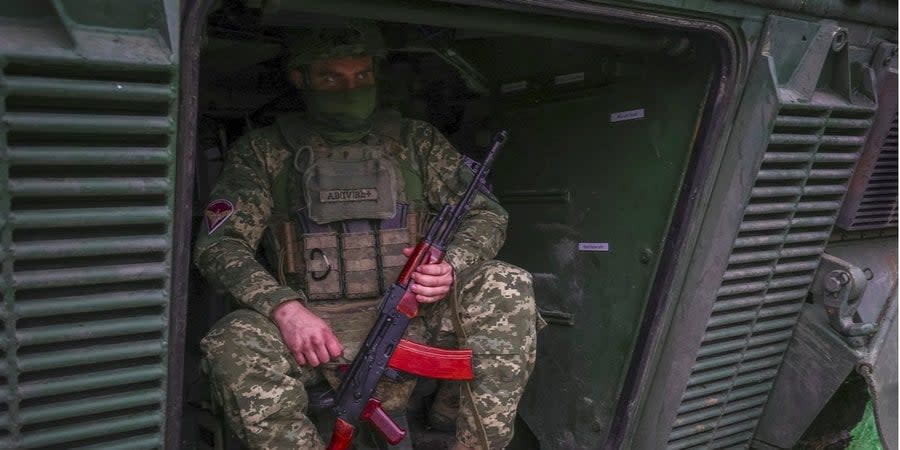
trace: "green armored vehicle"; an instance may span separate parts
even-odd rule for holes
[[[200,277],[190,262],[193,240],[203,229],[210,192],[235,140],[305,106],[284,74],[285,46],[296,31],[363,20],[377,24],[387,49],[377,65],[379,109],[431,123],[462,153],[478,161],[499,129],[511,136],[488,178],[493,192],[510,215],[506,239],[498,257],[531,272],[539,311],[548,325],[539,333],[536,366],[519,405],[512,449],[854,448],[897,448],[897,4],[892,2],[753,0],[692,1],[452,0],[426,2],[341,0],[35,0],[0,2],[0,114],[2,289],[0,353],[0,448],[240,448],[223,420],[200,365],[199,341],[215,321],[236,307],[226,295]],[[446,448],[454,434],[429,428],[424,418],[439,387],[434,380],[420,379],[410,403],[410,438],[413,448]]]

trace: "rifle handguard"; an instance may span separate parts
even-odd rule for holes
[[[397,306],[397,310],[406,316],[411,319],[418,315],[418,302],[416,299],[416,295],[409,290],[409,285],[412,281],[412,274],[421,264],[435,264],[441,262],[443,258],[443,251],[440,249],[423,240],[419,242],[407,260],[406,264],[398,277],[397,283],[407,288],[405,292]]]

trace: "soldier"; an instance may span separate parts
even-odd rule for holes
[[[306,414],[309,400],[305,387],[324,379],[334,385],[339,381],[333,368],[352,360],[374,319],[381,293],[396,277],[429,215],[444,203],[457,200],[473,174],[461,157],[437,130],[427,123],[375,112],[376,84],[374,65],[384,52],[379,32],[373,24],[356,24],[341,28],[308,30],[290,46],[286,67],[290,81],[300,90],[307,112],[280,116],[274,125],[247,133],[228,153],[225,168],[216,185],[194,253],[195,263],[207,279],[223,286],[242,307],[218,321],[203,341],[204,365],[231,429],[252,449],[322,448],[324,443]],[[410,326],[409,337],[435,345],[472,348],[475,381],[461,384],[460,408],[456,418],[456,449],[504,448],[511,439],[517,404],[534,364],[536,328],[543,324],[536,312],[530,273],[494,259],[505,237],[507,214],[495,199],[479,194],[441,263],[421,266],[412,278],[422,314]],[[413,384],[382,381],[377,391],[387,410],[403,411]],[[269,271],[254,256],[261,244],[269,264]]]

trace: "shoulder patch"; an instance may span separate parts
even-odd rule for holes
[[[206,208],[205,215],[208,232],[208,234],[212,234],[217,229],[234,213],[234,206],[230,201],[223,199],[218,199],[210,202]]]

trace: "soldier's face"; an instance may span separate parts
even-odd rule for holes
[[[375,83],[373,64],[373,59],[370,55],[317,60],[309,64],[309,79],[305,80],[301,72],[297,69],[291,73],[292,80],[300,88],[309,88],[319,91],[339,91],[374,85]]]

